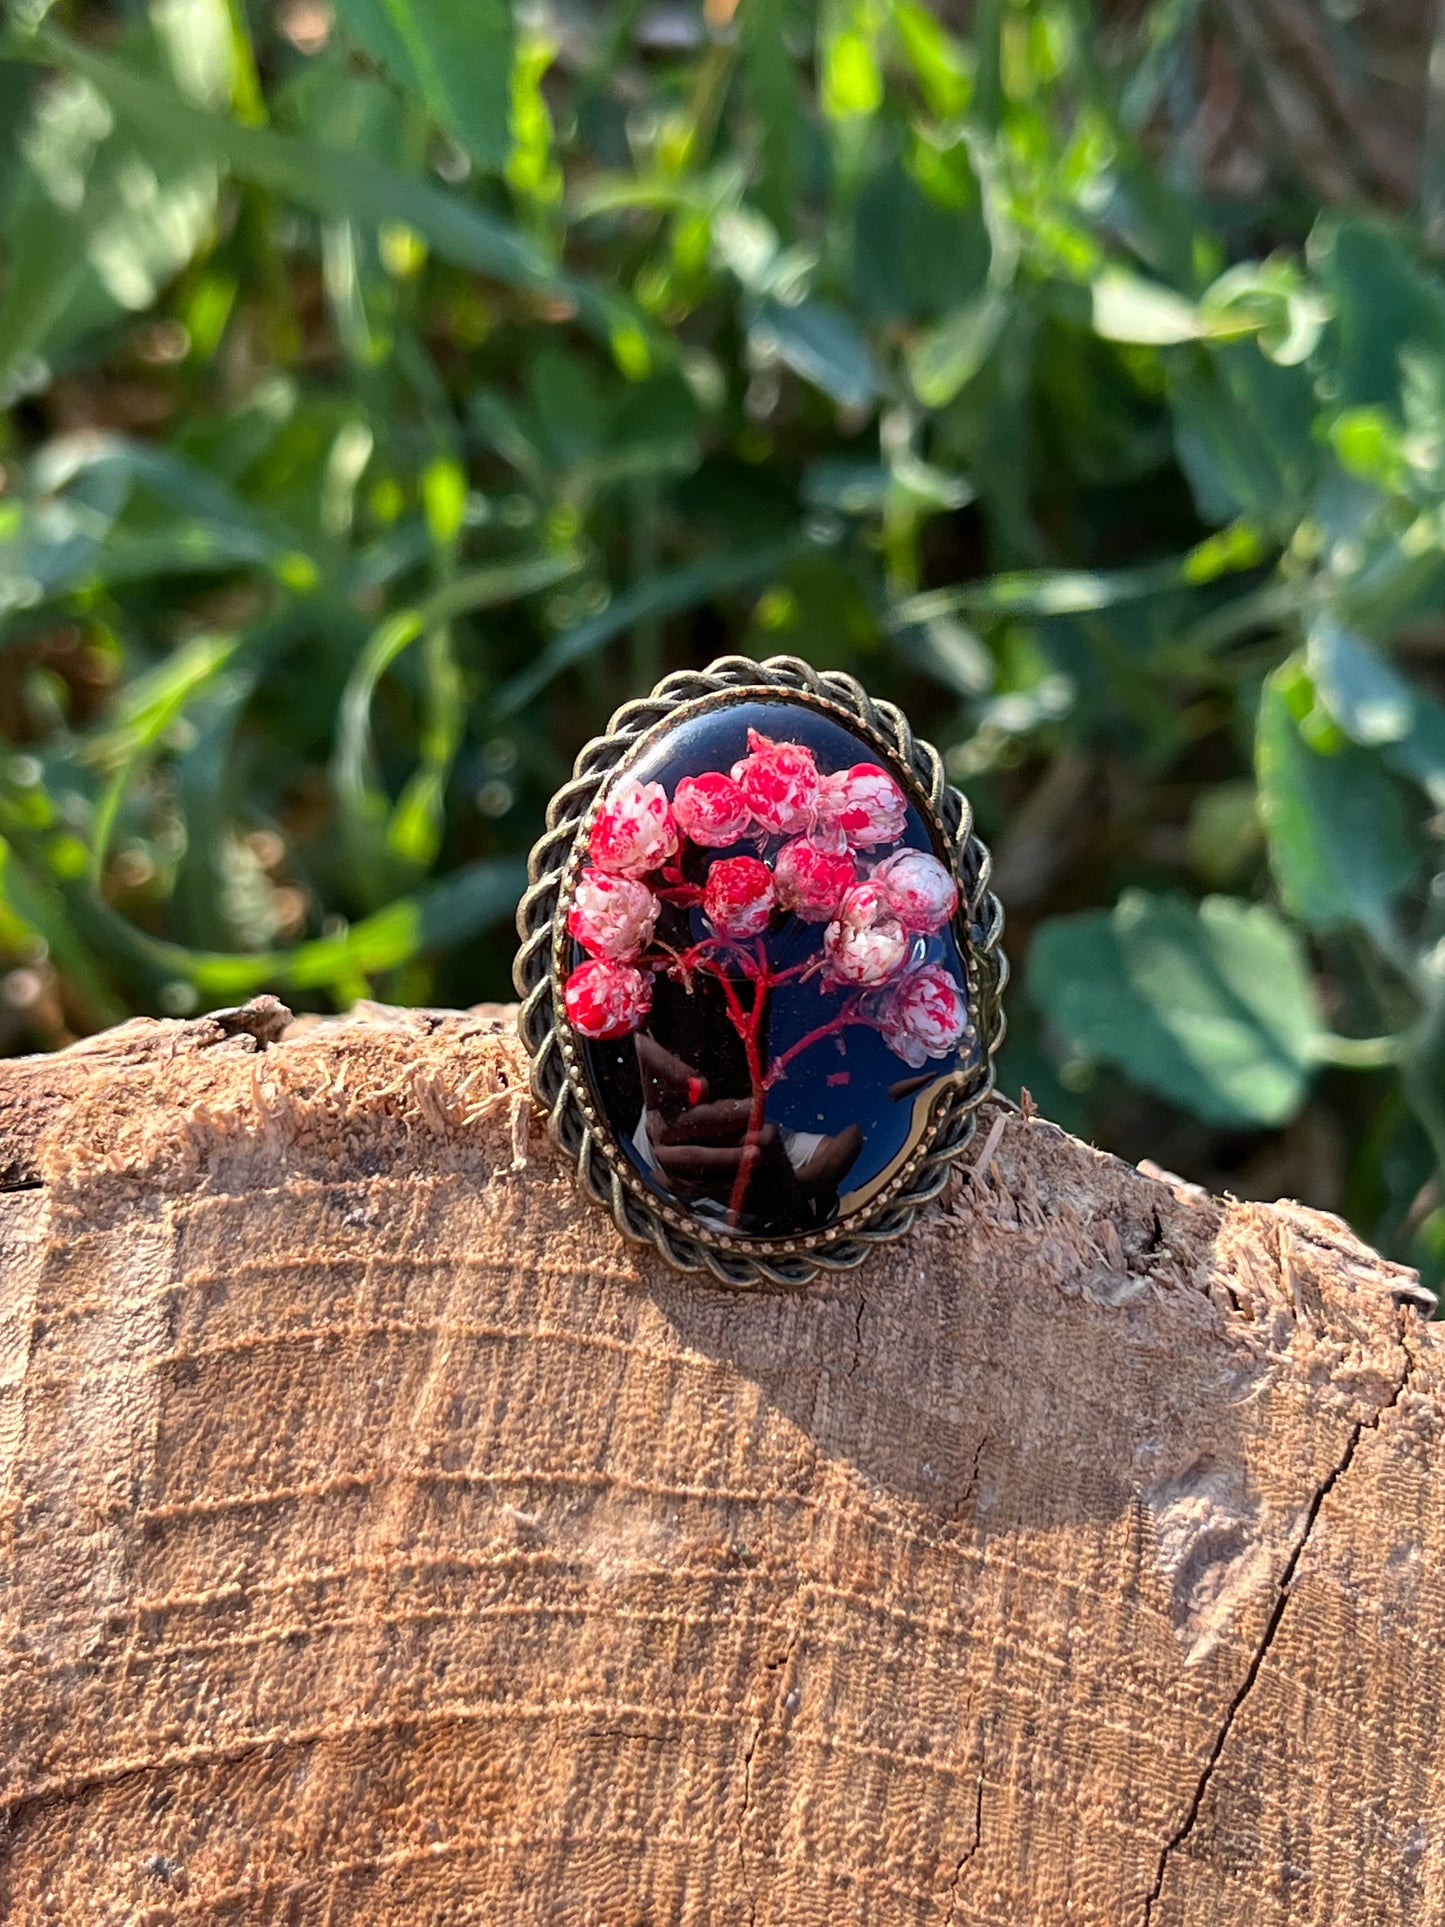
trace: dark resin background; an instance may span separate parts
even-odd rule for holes
[[[857,1023],[837,1038],[824,1039],[798,1056],[768,1095],[766,1120],[784,1130],[832,1136],[857,1125],[863,1144],[843,1179],[840,1197],[779,1200],[776,1210],[742,1229],[764,1237],[808,1230],[859,1205],[906,1157],[926,1127],[929,1093],[961,1060],[939,1058],[916,1071],[891,1051],[876,1031]],[[887,767],[909,797],[909,785],[890,761],[842,724],[798,703],[767,699],[739,702],[687,722],[658,741],[627,770],[644,782],[661,782],[671,797],[680,777],[730,768],[748,751],[748,728],[811,748],[823,775],[866,761]],[[654,980],[654,1009],[643,1031],[707,1079],[712,1098],[745,1095],[749,1089],[744,1050],[718,988],[702,979],[692,995],[659,974]],[[632,1140],[644,1099],[636,1038],[629,1036],[583,1046],[587,1072],[602,1106],[633,1163],[655,1190],[684,1204],[658,1172],[650,1170]],[[824,989],[815,977],[782,985],[770,996],[766,1062],[838,1012],[850,992]],[[823,927],[788,915],[764,936],[769,962],[781,970],[820,953]],[[657,933],[676,949],[710,935],[702,911],[668,907]],[[906,829],[896,846],[928,850],[951,868],[950,856],[910,796]],[[949,927],[928,941],[928,958],[943,964],[966,992],[968,979],[957,933]],[[700,882],[710,861],[757,850],[747,837],[727,849],[688,849],[689,875]],[[770,838],[765,851],[769,858],[784,839]],[[585,953],[574,943],[570,963],[581,962]],[[752,986],[740,985],[746,1007]]]

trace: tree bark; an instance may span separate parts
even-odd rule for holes
[[[974,1165],[908,1237],[853,1274],[797,1295],[734,1295],[669,1271],[583,1202],[528,1102],[524,1054],[496,1016],[379,1011],[289,1032],[271,1003],[198,1023],[128,1026],[92,1048],[0,1068],[8,1190],[0,1198],[0,1476],[4,1481],[1,1904],[10,1922],[547,1923],[547,1927],[977,1923],[1085,1927],[1386,1927],[1445,1919],[1445,1453],[1441,1350],[1410,1300],[1411,1280],[1317,1212],[1218,1200],[1098,1154],[1042,1121],[986,1110]]]

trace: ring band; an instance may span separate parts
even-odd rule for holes
[[[873,1245],[902,1235],[969,1143],[1004,1031],[1002,913],[967,799],[946,781],[941,758],[893,705],[872,699],[855,679],[784,656],[760,663],[736,655],[665,678],[647,698],[626,704],[578,757],[573,779],[552,798],[518,915],[519,1030],[532,1055],[532,1088],[556,1141],[575,1159],[582,1185],[630,1239],[652,1243],[669,1263],[737,1288],[795,1287],[862,1262]]]

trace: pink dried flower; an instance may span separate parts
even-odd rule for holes
[[[593,824],[589,848],[593,863],[600,869],[615,875],[640,875],[662,866],[678,847],[677,828],[662,784],[641,782],[634,776],[625,776],[611,790]]]
[[[613,875],[591,868],[579,878],[568,918],[568,931],[593,957],[630,962],[651,941],[660,905],[647,885],[631,877]]]
[[[776,858],[774,876],[778,907],[795,912],[805,922],[827,922],[833,918],[843,895],[856,881],[856,872],[851,856],[827,851],[803,837],[784,846]]]
[[[563,994],[567,1016],[575,1030],[589,1039],[600,1040],[631,1033],[646,1019],[651,1007],[652,987],[650,978],[643,972],[626,963],[597,958],[577,966],[568,977]]]
[[[863,882],[846,891],[839,905],[836,920],[828,924],[824,933],[824,951],[832,978],[861,988],[881,985],[894,975],[907,958],[912,941],[899,922],[887,914],[880,890],[871,882]]]
[[[773,740],[750,728],[748,733],[749,755],[735,763],[731,772],[759,825],[771,833],[791,834],[808,828],[818,795],[819,777],[812,752],[804,746]]]
[[[740,856],[714,862],[708,874],[703,896],[703,910],[717,934],[736,939],[746,939],[759,935],[766,926],[774,906],[774,879],[767,865],[753,856]]]
[[[819,823],[824,830],[840,835],[852,849],[871,849],[897,840],[906,829],[906,802],[902,791],[892,777],[877,764],[863,763],[821,779],[816,809]]]
[[[881,887],[870,879],[855,884],[845,892],[838,906],[837,921],[850,930],[862,930],[870,927],[886,914]]]
[[[872,880],[881,888],[885,904],[909,931],[930,934],[938,931],[952,918],[958,907],[958,890],[954,878],[938,858],[928,852],[905,847],[887,858],[872,872]]]
[[[680,778],[672,800],[674,817],[681,831],[699,845],[715,848],[733,843],[749,828],[752,818],[750,806],[739,784],[723,772],[708,772],[697,776]]]
[[[877,1001],[877,1009],[871,1013],[890,1049],[914,1068],[921,1068],[928,1058],[946,1058],[972,1029],[963,995],[953,976],[939,964],[924,964],[890,986]]]

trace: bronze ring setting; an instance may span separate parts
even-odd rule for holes
[[[630,1239],[652,1243],[671,1264],[736,1288],[795,1288],[860,1263],[875,1244],[903,1235],[970,1141],[1003,1033],[1002,913],[967,799],[946,781],[941,758],[892,704],[872,699],[855,679],[789,658],[723,657],[701,673],[678,672],[614,714],[607,733],[584,747],[531,855],[515,974],[535,1096],[585,1188]]]

